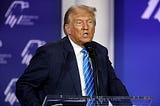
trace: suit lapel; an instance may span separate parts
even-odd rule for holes
[[[66,61],[66,65],[68,70],[66,70],[70,73],[71,77],[71,78],[73,82],[70,82],[74,84],[74,87],[76,91],[77,95],[82,95],[81,90],[80,78],[79,74],[78,67],[75,54],[72,46],[68,38],[69,37],[66,37],[62,40],[64,40],[63,46],[64,50],[64,56]]]

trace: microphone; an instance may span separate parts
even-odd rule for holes
[[[96,96],[101,96],[100,89],[99,88],[99,84],[98,71],[98,65],[96,56],[97,56],[96,52],[92,44],[92,42],[88,42],[84,44],[84,46],[88,52],[89,53],[89,57],[93,60],[92,63],[93,61],[92,65],[95,70],[94,74],[95,82],[95,86]]]
[[[96,52],[93,47],[91,42],[88,42],[84,44],[84,45],[86,49],[89,53],[90,58],[95,58],[96,56]]]

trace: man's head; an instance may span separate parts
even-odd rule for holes
[[[78,44],[78,45],[83,47],[83,45],[84,43],[92,41],[94,35],[96,23],[95,14],[96,9],[88,6],[82,5],[75,5],[77,6],[73,6],[69,8],[65,15],[64,20],[64,30],[65,34],[69,36],[74,43]]]

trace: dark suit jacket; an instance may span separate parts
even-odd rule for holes
[[[30,65],[28,66],[23,74],[19,79],[16,84],[16,95],[18,99],[22,106],[41,106],[42,103],[46,95],[69,95],[80,96],[82,95],[81,88],[79,73],[77,64],[76,59],[73,48],[67,36],[61,40],[59,42],[48,44],[39,48],[34,56],[31,60]],[[97,53],[98,73],[99,77],[99,83],[101,94],[104,96],[128,96],[128,94],[126,88],[116,76],[113,68],[112,67],[108,57],[108,52],[106,48],[99,44],[95,42],[92,42],[95,49]]]

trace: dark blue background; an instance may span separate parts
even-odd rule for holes
[[[36,20],[31,20],[35,23],[34,24],[33,26],[28,26],[16,25],[12,28],[9,27],[9,25],[4,25],[4,23],[6,19],[4,16],[7,10],[11,4],[14,0],[2,0],[0,3],[0,14],[1,12],[0,21],[0,40],[2,41],[3,45],[0,49],[0,54],[11,54],[12,56],[11,58],[5,59],[7,60],[7,64],[0,64],[0,105],[3,106],[10,106],[8,102],[4,102],[5,98],[4,92],[9,83],[12,78],[17,78],[23,73],[26,66],[25,64],[21,64],[22,59],[21,54],[28,41],[34,39],[42,40],[48,42],[55,41],[61,38],[61,0],[47,0],[43,1],[35,0],[26,0],[24,1],[29,2],[30,7],[26,9],[23,10],[22,14],[27,15],[31,15],[40,17]],[[32,48],[32,51],[35,51],[36,48]],[[18,105],[19,104],[15,103],[14,106]]]
[[[137,95],[142,96],[148,95],[153,97],[153,101],[152,105],[155,106],[159,106],[160,104],[160,85],[159,83],[160,79],[159,74],[160,76],[160,46],[159,48],[160,42],[160,22],[159,22],[152,17],[155,15],[155,12],[152,15],[149,20],[143,20],[142,21],[141,16],[147,7],[147,2],[148,4],[149,0],[115,0],[115,68],[117,73],[126,85],[130,95],[135,96]]]
[[[153,101],[152,106],[160,106],[160,85],[159,83],[160,79],[159,74],[160,76],[160,61],[159,63],[160,55],[160,22],[159,22],[153,18],[155,11],[149,20],[142,20],[141,17],[147,6],[148,0],[115,0],[115,70],[120,79],[124,82],[131,96],[153,96]],[[21,54],[28,41],[32,39],[36,39],[43,40],[47,42],[55,41],[61,38],[61,0],[47,0],[43,1],[35,0],[27,0],[30,4],[30,8],[23,11],[23,14],[30,15],[38,15],[39,19],[34,21],[35,25],[33,26],[25,26],[15,25],[12,29],[8,26],[4,24],[5,19],[4,15],[9,7],[13,0],[1,0],[0,5],[0,39],[4,45],[0,49],[0,54],[10,54],[13,56],[7,59],[7,64],[0,64],[0,104],[3,106],[10,106],[9,103],[4,102],[5,97],[4,92],[9,83],[12,78],[16,78],[20,76],[23,72],[26,66],[26,65],[20,63],[22,59]],[[14,106],[18,106],[17,102]]]

